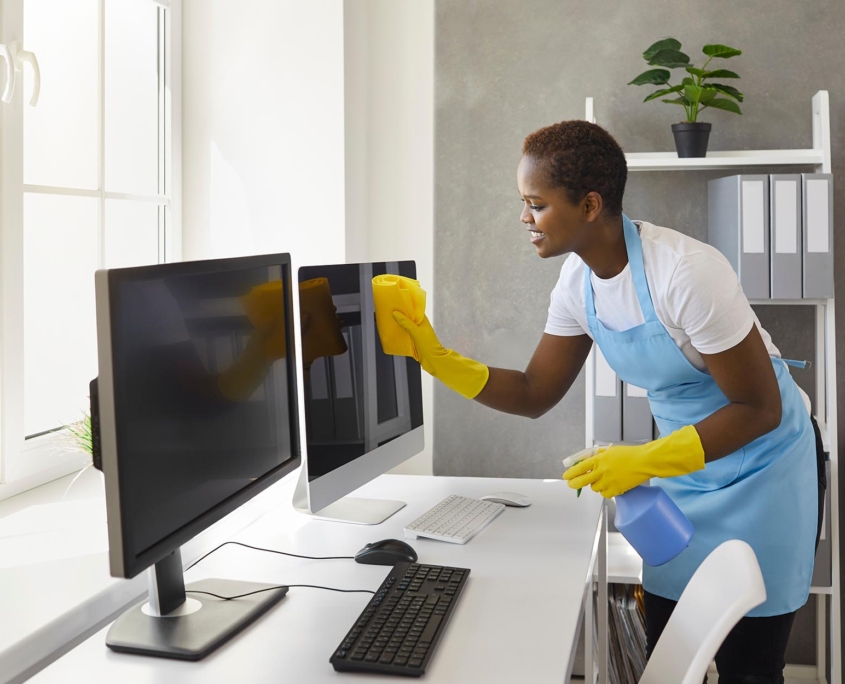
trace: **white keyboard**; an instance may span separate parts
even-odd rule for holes
[[[500,503],[495,503],[462,496],[453,495],[448,497],[415,520],[404,528],[406,538],[413,539],[424,537],[459,544],[465,544],[492,520],[504,510],[505,506]]]

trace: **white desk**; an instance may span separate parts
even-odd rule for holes
[[[563,481],[546,481],[385,475],[357,491],[356,495],[406,500],[407,506],[379,526],[358,526],[314,520],[293,511],[287,498],[235,538],[241,542],[308,555],[352,555],[368,542],[389,538],[404,538],[402,527],[451,493],[477,497],[500,489],[528,494],[534,505],[524,509],[508,508],[465,546],[423,539],[410,542],[418,552],[420,562],[471,568],[469,581],[423,679],[429,682],[535,682],[567,683],[595,564],[604,574],[604,562],[599,558],[602,500],[597,496],[576,497]],[[30,680],[38,684],[84,680],[90,683],[144,684],[177,681],[183,684],[248,681],[258,684],[384,681],[408,681],[404,678],[336,673],[327,661],[368,601],[370,594],[346,594],[294,587],[278,606],[207,658],[195,663],[113,653],[105,647],[103,629]],[[188,582],[208,576],[285,584],[307,583],[347,588],[377,589],[388,572],[388,567],[361,565],[351,560],[311,561],[267,554],[227,545],[185,575]]]

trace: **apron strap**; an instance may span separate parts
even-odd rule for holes
[[[641,238],[637,226],[623,213],[623,227],[630,268],[638,299],[645,322],[654,322],[658,321],[649,290],[645,273]]]
[[[645,274],[641,240],[637,226],[623,213],[623,229],[629,263],[635,288],[642,313],[646,323],[658,321],[651,298]],[[585,262],[585,281],[584,285],[585,295],[585,308],[588,319],[596,316],[593,289],[591,279],[592,271]]]

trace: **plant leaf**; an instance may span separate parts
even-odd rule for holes
[[[706,86],[705,86],[702,91],[699,101],[700,103],[705,104],[711,101],[716,97],[718,92],[716,89]]]
[[[707,73],[703,70],[695,67],[689,66],[685,70],[689,73],[695,76],[702,77]]]
[[[662,102],[679,105],[686,106],[690,105],[683,97],[678,99],[666,99],[662,100]]]
[[[659,85],[667,84],[671,74],[667,69],[653,69],[648,71],[644,72],[627,84],[630,85],[644,85],[646,84]]]
[[[679,92],[683,89],[683,85],[677,85],[669,88],[660,90],[653,93],[646,97],[643,102],[647,102],[662,96],[677,92]]]
[[[718,98],[712,100],[705,105],[706,107],[719,109],[736,113],[741,115],[742,113],[738,105],[732,100],[722,98]]]
[[[689,56],[677,50],[664,49],[656,52],[648,62],[651,65],[669,68],[685,67],[689,65],[690,60]]]
[[[668,38],[657,42],[650,46],[643,54],[643,58],[648,62],[658,52],[665,49],[680,50],[681,46],[680,42],[673,38]]]
[[[728,95],[741,103],[744,99],[743,94],[733,87],[721,84],[713,83],[707,83],[708,87],[712,88],[721,93]]]
[[[703,46],[703,53],[709,57],[720,58],[729,58],[743,54],[741,50],[718,44],[711,44]]]
[[[682,85],[695,85],[695,83],[693,79],[689,77],[685,77],[682,81]]]
[[[692,103],[700,101],[703,92],[703,88],[699,86],[695,85],[684,85],[684,91],[685,97],[688,101]]]
[[[714,77],[727,78],[741,78],[735,72],[723,69],[717,69],[719,70],[709,71],[704,73],[703,78],[710,78]]]

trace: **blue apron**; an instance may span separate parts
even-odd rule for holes
[[[692,522],[695,531],[689,547],[673,560],[660,567],[643,566],[643,588],[656,595],[677,601],[694,572],[713,549],[728,539],[743,539],[755,550],[765,582],[768,599],[748,616],[771,616],[792,612],[804,604],[808,597],[814,561],[814,546],[818,520],[815,442],[811,422],[799,392],[782,359],[771,358],[782,398],[782,419],[779,427],[726,457],[707,463],[705,469],[688,475],[652,480],[654,485],[662,487]],[[624,381],[647,390],[651,409],[663,437],[686,425],[694,425],[729,403],[711,375],[694,368],[656,316],[644,269],[641,240],[636,225],[623,214],[624,235],[633,280],[645,323],[628,330],[616,332],[608,330],[596,317],[590,269],[585,265],[585,298],[589,331],[610,366]]]

